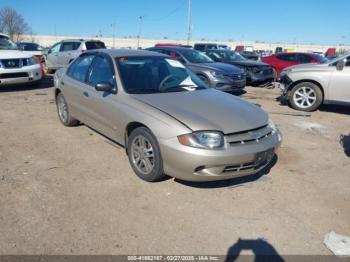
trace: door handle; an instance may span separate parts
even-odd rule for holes
[[[85,97],[89,97],[89,93],[85,91],[84,90],[83,94]]]

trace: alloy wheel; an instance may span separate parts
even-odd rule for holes
[[[154,153],[153,148],[149,140],[140,134],[139,136],[136,136],[132,142],[131,151],[131,158],[134,165],[137,169],[137,170],[143,174],[147,175],[151,173],[154,167]]]
[[[304,109],[312,107],[315,103],[317,99],[316,94],[316,93],[312,88],[305,86],[298,88],[295,92],[293,96],[293,100],[295,104],[299,107]]]

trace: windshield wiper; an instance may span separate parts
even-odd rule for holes
[[[192,91],[196,89],[197,87],[198,89],[198,86],[187,84],[179,84],[181,85],[176,85],[167,87],[160,90],[162,92],[166,91],[167,90],[178,88],[181,88],[188,91]],[[193,90],[189,89],[191,88],[195,88]]]

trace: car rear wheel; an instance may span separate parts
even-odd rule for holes
[[[67,103],[62,93],[59,93],[56,97],[56,102],[58,115],[60,120],[63,125],[68,126],[74,126],[78,124],[78,120],[77,120],[70,115],[69,108]]]
[[[291,91],[289,97],[289,102],[292,107],[297,110],[310,112],[316,110],[321,104],[323,100],[323,94],[320,88],[320,87],[313,83],[309,82],[304,82],[297,84]]]
[[[150,131],[150,130],[144,127],[139,127],[132,131],[129,137],[128,142],[128,146],[127,150],[130,164],[137,176],[144,180],[149,182],[153,182],[158,181],[165,177],[163,170],[163,163],[158,143],[156,139]]]

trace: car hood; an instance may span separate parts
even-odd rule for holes
[[[14,50],[0,50],[0,59],[13,59],[26,58],[30,58],[32,55],[26,53],[22,51]]]
[[[242,73],[242,70],[239,68],[235,66],[229,64],[223,63],[216,62],[212,63],[201,63],[195,64],[193,63],[188,66],[196,67],[197,69],[208,70],[217,70],[230,74],[235,73],[233,74],[237,74]]]
[[[283,70],[292,70],[293,72],[299,71],[297,72],[304,71],[311,71],[328,70],[330,68],[328,64],[329,63],[321,64],[314,63],[311,63],[307,64],[301,64],[293,66],[288,67]]]
[[[160,110],[173,117],[194,131],[207,130],[214,130],[221,131],[226,134],[244,131],[254,129],[268,124],[268,115],[261,109],[257,106],[235,96],[219,91],[212,89],[205,89],[196,91],[164,93],[155,94],[133,95],[135,99]]]
[[[247,67],[252,67],[267,66],[271,66],[267,64],[259,61],[247,60],[243,61],[226,61],[229,63],[235,65]]]

